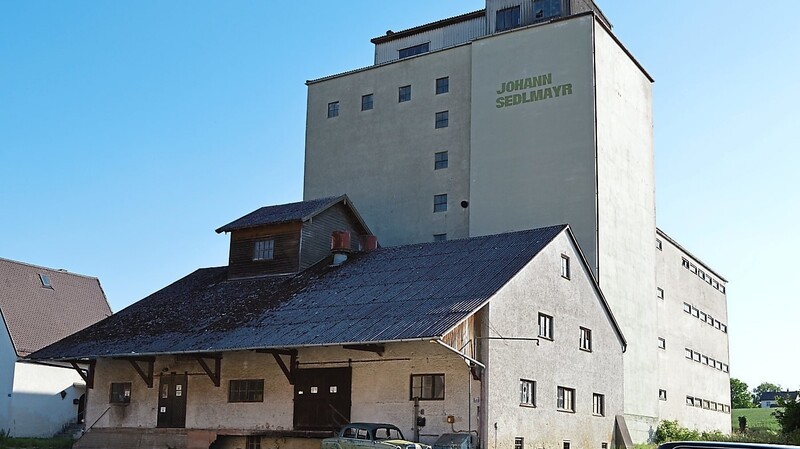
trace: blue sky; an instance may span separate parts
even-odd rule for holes
[[[299,200],[302,196],[306,80],[369,65],[374,57],[370,37],[482,8],[481,1],[216,2],[204,1],[138,2],[58,1],[0,2],[0,257],[99,276],[114,312],[200,267],[222,265],[227,261],[227,237],[212,230],[260,206]],[[654,99],[658,225],[729,280],[730,372],[753,386],[764,381],[800,388],[800,360],[794,353],[800,309],[793,256],[800,253],[800,238],[792,226],[800,221],[797,168],[800,164],[800,149],[795,134],[800,131],[799,32],[800,1],[783,0],[762,8],[751,2],[721,0],[654,2],[599,0],[618,37],[655,78]]]

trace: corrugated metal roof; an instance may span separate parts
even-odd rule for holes
[[[25,356],[105,318],[111,315],[111,311],[98,279],[61,270],[52,269],[0,258],[0,310],[18,356]],[[46,275],[51,287],[44,287],[40,275]]]
[[[261,226],[292,222],[303,221],[323,211],[342,200],[346,199],[346,195],[342,195],[273,206],[263,207],[217,229],[216,232],[219,233]]]
[[[237,280],[227,280],[227,267],[201,269],[123,310],[111,317],[34,354],[35,359],[73,359],[145,354],[195,352],[397,341],[440,337],[461,320],[473,313],[505,284],[567,226],[561,225],[533,230],[444,242],[392,247],[353,255],[342,266],[332,267],[324,263],[296,275]]]

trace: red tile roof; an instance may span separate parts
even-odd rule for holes
[[[97,278],[80,275],[60,270],[51,269],[0,258],[0,312],[15,348],[17,355],[23,357],[111,315],[111,311],[103,291]],[[51,288],[43,286],[40,274],[46,275],[49,279]]]

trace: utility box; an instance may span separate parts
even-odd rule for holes
[[[433,449],[472,449],[471,439],[471,435],[467,433],[447,433],[441,435],[436,441],[433,446]]]

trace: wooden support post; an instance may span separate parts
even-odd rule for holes
[[[264,349],[256,350],[256,352],[261,353],[272,354],[274,358],[286,377],[290,385],[294,385],[294,371],[297,364],[297,350],[284,350]],[[282,356],[286,355],[290,357],[290,362],[288,368]]]
[[[344,345],[343,348],[349,350],[355,350],[360,351],[373,352],[382,357],[385,351],[385,346],[381,344],[360,344],[358,345]]]
[[[77,361],[79,362],[71,361],[69,362],[79,375],[86,383],[87,388],[93,389],[94,385],[94,376],[95,370],[96,360],[89,360],[87,361]],[[80,367],[79,363],[86,363],[89,367],[85,369]]]
[[[214,354],[212,355],[197,355],[196,358],[197,361],[216,387],[220,387],[221,379],[221,364],[222,354]],[[207,358],[214,359],[214,369],[212,370],[209,366],[205,359]]]
[[[117,360],[127,360],[144,381],[149,388],[153,388],[154,372],[154,367],[155,357],[148,357],[130,358],[124,357],[126,358],[114,358]],[[138,364],[141,362],[146,364],[145,368],[144,368]]]

